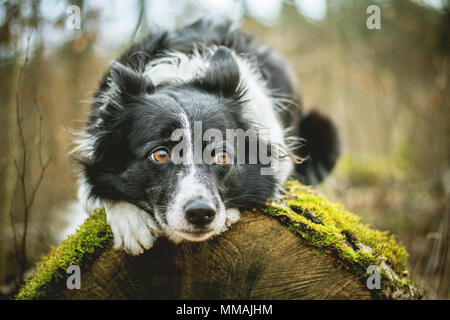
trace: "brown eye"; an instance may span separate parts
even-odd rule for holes
[[[157,150],[151,154],[151,158],[154,162],[161,163],[165,162],[169,160],[169,154],[167,150],[163,149],[159,149]]]
[[[215,157],[215,162],[220,164],[224,164],[228,162],[228,154],[225,152],[218,152]]]

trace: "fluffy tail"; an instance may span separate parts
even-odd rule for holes
[[[296,155],[308,159],[301,164],[296,166],[297,178],[303,183],[309,185],[317,185],[331,172],[335,165],[340,154],[340,146],[337,128],[331,120],[327,117],[314,110],[303,117],[298,126],[298,136],[304,139],[304,145],[296,151]]]

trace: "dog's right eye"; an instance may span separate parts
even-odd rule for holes
[[[157,150],[151,154],[150,158],[155,162],[157,163],[161,163],[165,162],[169,160],[169,152],[165,149],[159,149]]]

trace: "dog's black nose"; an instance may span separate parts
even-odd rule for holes
[[[192,224],[198,226],[203,226],[211,222],[214,218],[216,212],[214,208],[208,202],[201,200],[190,200],[185,206],[185,213],[187,221]]]

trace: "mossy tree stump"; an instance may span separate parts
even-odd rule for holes
[[[110,248],[112,235],[102,210],[97,210],[76,233],[51,252],[39,263],[33,276],[18,293],[18,299],[375,299],[418,299],[420,295],[407,276],[406,264],[407,254],[405,248],[397,243],[392,236],[362,225],[356,216],[347,212],[339,205],[331,204],[326,200],[295,182],[287,184],[289,199],[281,203],[272,204],[261,210],[242,211],[242,219],[222,235],[205,242],[173,244],[164,239],[158,239],[154,247],[139,256],[134,257]],[[66,285],[67,269],[71,265],[79,265],[81,269],[81,288],[69,290]],[[372,265],[380,267],[381,289],[367,289],[367,268]]]

